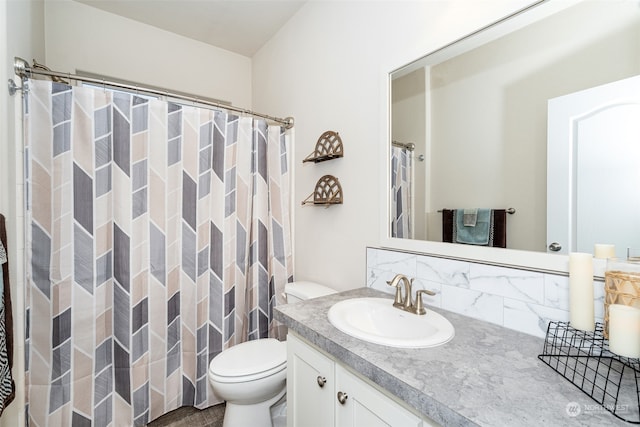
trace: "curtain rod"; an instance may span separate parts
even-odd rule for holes
[[[196,97],[159,90],[158,89],[148,88],[84,76],[67,73],[52,71],[34,61],[34,67],[32,67],[23,58],[14,57],[14,70],[16,74],[22,78],[27,78],[31,75],[35,74],[47,76],[54,78],[54,81],[61,81],[58,79],[64,79],[80,81],[99,85],[108,86],[149,94],[173,98],[210,106],[220,109],[232,111],[265,119],[281,124],[287,129],[291,129],[294,125],[294,117],[281,118],[259,113],[233,106],[200,99]],[[34,68],[37,63],[38,68]]]
[[[392,145],[397,147],[404,148],[410,151],[414,151],[415,149],[415,144],[411,142],[406,143],[395,140],[393,140],[392,143]]]

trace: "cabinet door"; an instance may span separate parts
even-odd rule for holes
[[[345,427],[362,426],[373,427],[383,426],[404,427],[419,427],[423,425],[421,419],[380,391],[375,389],[373,385],[367,383],[339,365],[335,367],[336,375],[336,388],[335,401],[337,405],[336,414],[336,427]],[[340,400],[338,397],[338,393],[342,393]]]
[[[333,398],[334,392],[334,361],[308,345],[290,333],[287,339],[288,358],[287,363],[287,427],[294,427],[325,427],[334,425],[334,414],[335,402]]]

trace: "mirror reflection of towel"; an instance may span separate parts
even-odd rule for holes
[[[463,225],[466,227],[475,227],[477,222],[478,214],[479,209],[475,208],[471,209],[464,209],[462,219],[463,217]]]
[[[506,248],[507,246],[506,227],[506,209],[493,209],[491,211],[490,232],[489,241],[486,246]],[[442,214],[442,242],[457,243],[456,236],[457,227],[455,227],[456,221],[456,210],[447,209],[443,209]]]
[[[456,220],[455,224],[456,230],[456,242],[459,243],[475,245],[488,245],[490,236],[491,222],[491,209],[474,209],[472,213],[467,213],[472,210],[464,209],[458,209],[456,212]],[[472,217],[471,219],[467,217]]]

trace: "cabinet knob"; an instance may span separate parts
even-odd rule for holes
[[[326,378],[321,376],[318,376],[317,379],[317,383],[320,388],[324,387],[324,386],[326,383]]]
[[[347,393],[344,393],[340,391],[337,394],[337,398],[340,404],[344,405],[346,402],[348,397]]]

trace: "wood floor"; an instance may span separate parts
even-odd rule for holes
[[[191,407],[182,407],[162,416],[148,424],[148,427],[188,427],[192,426],[205,427],[222,427],[225,407],[223,403],[203,410],[201,410]]]

